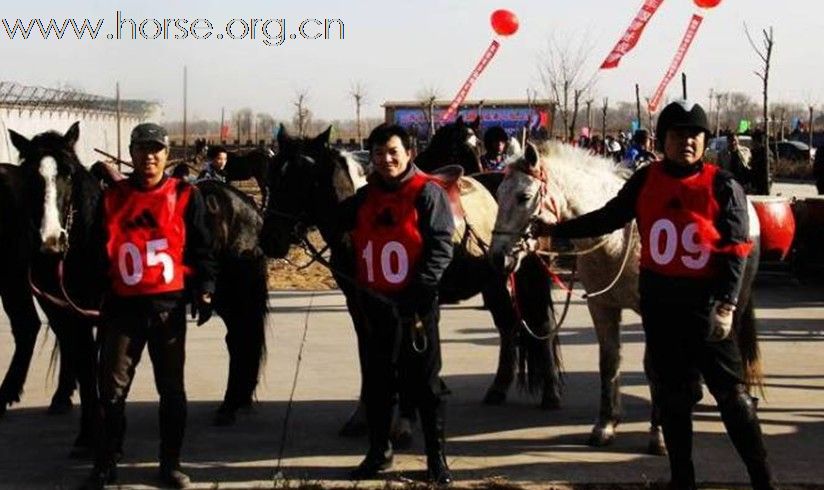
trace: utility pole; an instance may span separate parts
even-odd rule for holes
[[[640,93],[639,86],[636,82],[635,86],[636,104],[636,119],[638,123],[639,128],[641,124],[641,118],[640,97]]]
[[[188,151],[187,128],[187,68],[184,64],[183,81],[183,142],[184,150],[183,159],[185,162],[188,158]]]
[[[602,139],[604,143],[602,152],[605,157],[607,151],[606,144],[606,124],[608,108],[608,99],[609,98],[605,97],[603,102],[602,115]]]
[[[116,82],[116,121],[117,143],[117,167],[120,172],[122,163],[121,155],[121,106],[120,89],[119,82]]]
[[[225,108],[221,106],[220,127],[219,126],[218,140],[222,146],[225,142],[222,140],[224,140],[223,129],[225,122]]]

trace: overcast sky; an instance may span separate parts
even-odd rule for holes
[[[442,98],[451,99],[493,37],[488,18],[496,8],[508,8],[518,15],[522,26],[516,35],[503,39],[501,49],[470,94],[470,99],[524,98],[528,87],[545,92],[538,79],[536,67],[551,35],[588,41],[592,46],[589,72],[593,74],[641,6],[644,0],[533,0],[513,1],[459,0],[273,1],[253,0],[184,2],[148,0],[130,1],[83,0],[68,2],[30,0],[26,2],[5,2],[0,17],[12,24],[17,19],[104,19],[101,39],[78,41],[67,35],[61,40],[18,39],[10,41],[0,24],[0,58],[4,67],[0,79],[52,87],[65,84],[103,95],[112,95],[119,80],[123,97],[155,100],[163,103],[163,119],[181,119],[183,65],[189,68],[189,119],[219,119],[221,106],[228,112],[247,106],[280,119],[290,119],[296,92],[308,90],[310,108],[318,118],[354,118],[354,104],[348,94],[351,84],[360,80],[368,92],[366,115],[382,116],[381,104],[387,100],[414,99],[423,87],[435,87]],[[705,12],[705,20],[682,68],[688,74],[691,97],[705,103],[710,89],[744,92],[760,98],[760,81],[751,73],[761,65],[744,36],[744,21],[760,39],[760,28],[774,26],[776,44],[771,89],[772,100],[824,105],[824,0],[724,0],[718,8]],[[698,11],[691,0],[665,0],[635,50],[626,57],[619,68],[599,73],[594,92],[595,99],[633,100],[635,83],[640,83],[642,95],[651,95],[666,70],[693,13]],[[345,39],[287,40],[280,46],[267,46],[262,39],[215,39],[233,18],[285,18],[288,33],[295,33],[302,19],[342,19]],[[116,9],[133,20],[174,18],[211,20],[215,34],[208,39],[108,40],[104,35],[114,32]],[[681,92],[678,79],[667,92],[673,97]],[[305,31],[312,35],[318,28],[310,23]],[[242,35],[242,24],[235,23],[235,35]],[[270,35],[278,31],[277,23],[269,26]]]

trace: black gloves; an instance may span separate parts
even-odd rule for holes
[[[193,319],[197,318],[197,326],[201,326],[209,320],[213,314],[213,310],[211,293],[204,293],[197,296],[192,304],[191,313]]]
[[[552,237],[554,230],[557,225],[553,223],[547,223],[538,219],[536,219],[532,222],[531,229],[532,232],[535,237]]]

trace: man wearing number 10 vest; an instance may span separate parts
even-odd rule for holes
[[[651,385],[661,410],[662,425],[670,463],[672,488],[691,489],[696,485],[692,457],[692,408],[702,396],[698,378],[699,372],[716,400],[729,436],[747,468],[754,489],[774,489],[754,400],[745,389],[741,355],[730,334],[747,258],[752,247],[749,241],[748,208],[744,191],[729,173],[702,159],[710,130],[706,115],[700,105],[681,100],[670,104],[660,114],[656,133],[658,150],[664,152],[664,159],[640,169],[630,178],[616,196],[599,209],[569,221],[547,226],[545,231],[552,237],[573,238],[599,236],[620,228],[635,218],[641,238],[640,305]]]
[[[425,441],[429,480],[441,484],[451,483],[451,477],[444,455],[444,386],[439,377],[441,358],[438,324],[439,320],[438,287],[444,271],[451,261],[454,224],[446,191],[411,163],[410,140],[405,130],[398,126],[381,125],[373,130],[368,139],[373,170],[365,186],[342,205],[343,227],[351,230],[360,305],[367,319],[365,366],[365,397],[370,447],[366,457],[351,474],[353,479],[368,479],[392,465],[393,456],[389,435],[394,395],[401,390],[418,409]]]
[[[163,174],[170,148],[165,128],[151,123],[143,123],[133,129],[129,148],[134,167],[132,175],[105,190],[101,214],[101,269],[106,271],[107,294],[102,310],[102,323],[100,396],[104,420],[95,465],[87,487],[101,487],[116,480],[116,463],[120,457],[125,429],[125,402],[136,368],[146,344],[152,362],[156,387],[159,394],[160,462],[160,478],[166,487],[184,488],[190,484],[189,477],[180,469],[180,455],[186,422],[187,404],[184,386],[184,370],[186,326],[184,287],[192,291],[199,326],[211,317],[211,296],[214,290],[216,265],[211,246],[211,236],[205,221],[206,211],[204,201],[195,187]]]

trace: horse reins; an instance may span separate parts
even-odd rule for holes
[[[57,297],[37,287],[33,279],[30,266],[28,273],[29,284],[33,293],[37,296],[46,300],[60,308],[67,309],[85,318],[96,319],[101,316],[100,310],[86,309],[79,306],[72,300],[65,285],[64,263],[69,250],[69,246],[67,242],[67,247],[62,253],[57,265],[57,280],[62,298]],[[65,231],[68,242],[74,219],[75,210],[73,205],[70,201],[66,210],[66,218]]]

